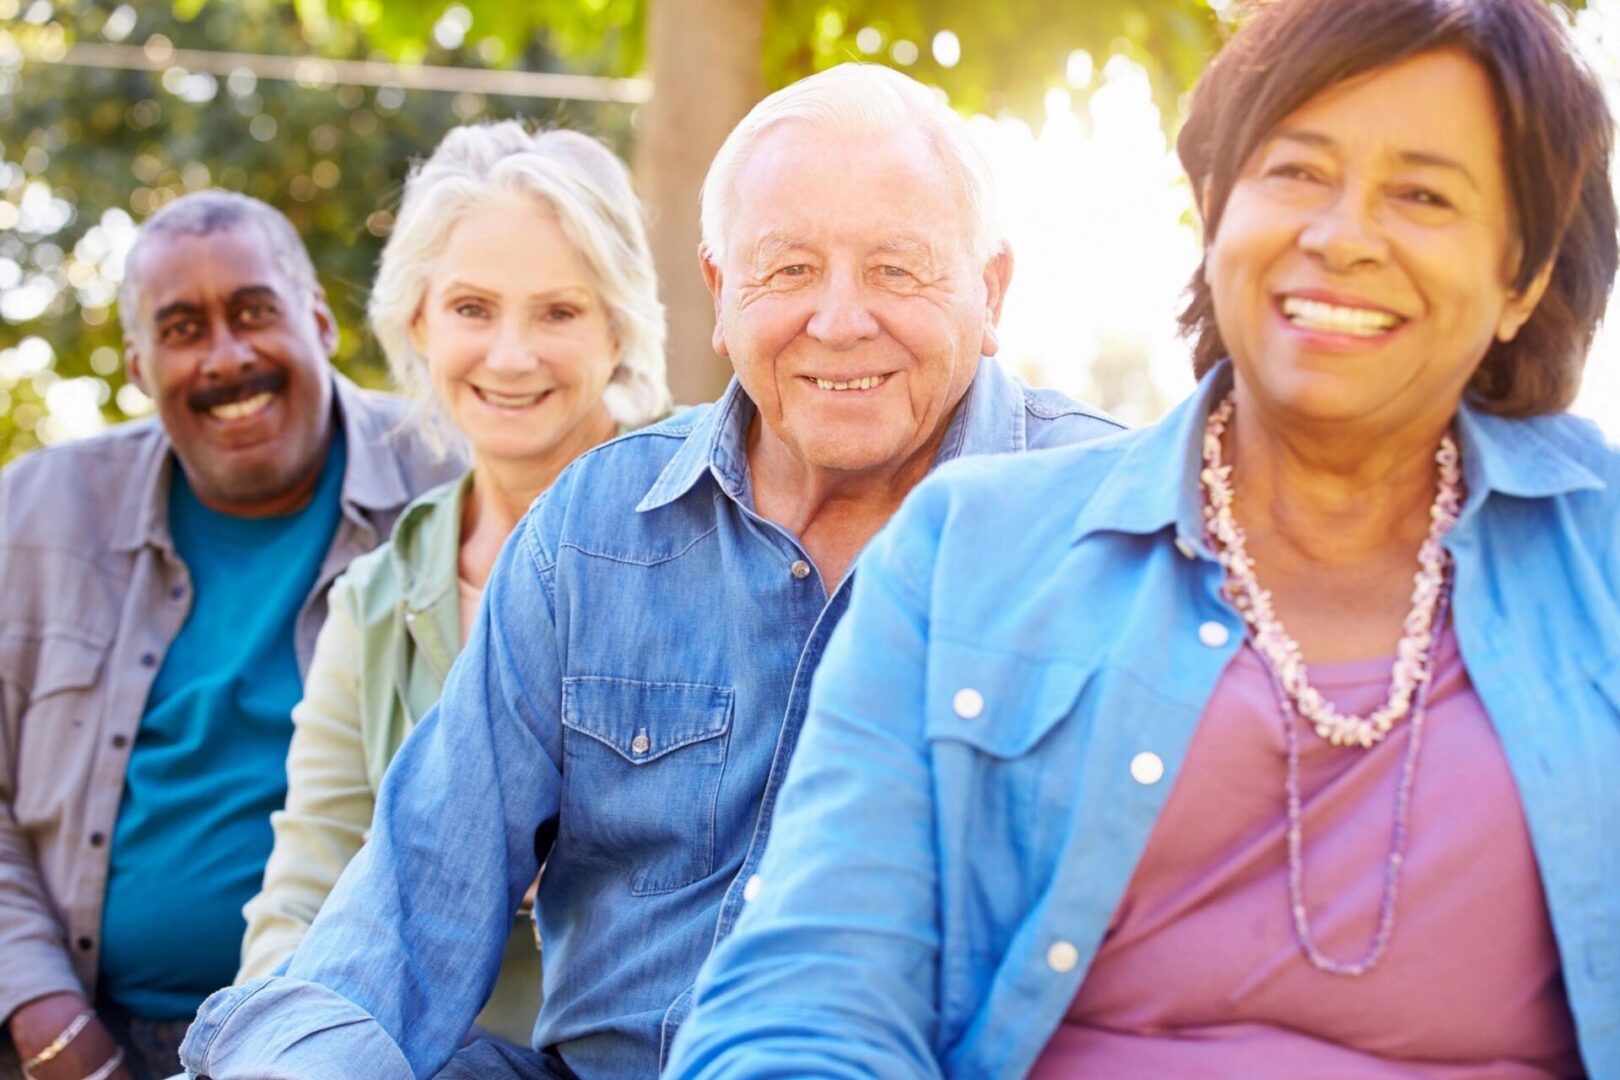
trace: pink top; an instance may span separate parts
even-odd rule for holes
[[[1272,681],[1259,657],[1247,644],[1224,673],[1200,721],[1183,767],[1082,987],[1030,1076],[1042,1080],[1082,1077],[1203,1077],[1460,1078],[1498,1080],[1583,1074],[1556,949],[1529,835],[1505,757],[1448,630],[1444,637],[1412,794],[1411,831],[1392,941],[1380,964],[1360,979],[1326,974],[1309,965],[1295,938],[1288,912],[1284,735]],[[1313,937],[1327,956],[1348,962],[1363,958],[1377,926],[1399,774],[1410,731],[1404,720],[1372,750],[1333,747],[1306,729],[1301,734],[1305,895]],[[1365,715],[1388,695],[1389,660],[1311,666],[1310,682],[1339,709]]]

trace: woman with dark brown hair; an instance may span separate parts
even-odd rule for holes
[[[1567,407],[1616,274],[1616,207],[1609,174],[1615,123],[1557,19],[1539,0],[1277,0],[1257,7],[1197,87],[1179,149],[1201,204],[1207,245],[1184,318],[1201,380],[1198,392],[1158,426],[1063,451],[949,467],[920,487],[863,558],[849,612],[829,646],[748,913],[709,961],[675,1050],[671,1076],[1426,1077],[1620,1076],[1620,454]]]

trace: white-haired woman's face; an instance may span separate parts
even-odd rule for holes
[[[593,273],[562,230],[554,211],[536,199],[512,196],[472,209],[454,226],[430,276],[421,309],[412,326],[413,344],[426,361],[435,393],[480,460],[542,458],[574,443],[583,432],[597,433],[610,422],[602,396],[615,368],[619,349]]]

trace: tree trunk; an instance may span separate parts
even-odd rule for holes
[[[710,161],[731,129],[761,97],[765,0],[649,0],[647,17],[648,59],[654,86],[653,97],[642,107],[637,122],[633,154],[639,189],[649,214],[649,242],[660,277],[669,323],[668,356],[670,385],[677,403],[695,403],[713,399],[724,389],[731,367],[712,350],[713,308],[699,268],[699,192]]]

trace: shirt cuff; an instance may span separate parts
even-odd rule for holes
[[[342,996],[316,983],[273,975],[215,993],[204,1002],[180,1049],[180,1056],[188,1077],[215,1080],[347,1080],[354,1075],[354,1062],[366,1062],[366,1075],[381,1080],[414,1080],[414,1073],[396,1042],[370,1014]]]

